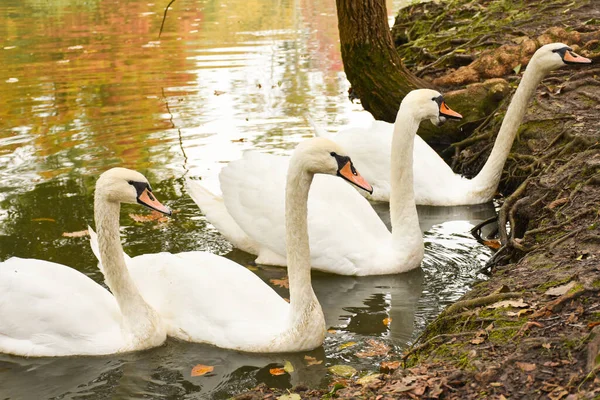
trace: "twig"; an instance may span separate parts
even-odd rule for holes
[[[171,0],[165,9],[159,33],[158,38],[160,38],[163,30],[164,24],[167,14],[167,12],[169,8],[175,1],[176,0]]]

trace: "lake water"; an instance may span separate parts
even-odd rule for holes
[[[93,187],[98,174],[113,166],[137,169],[149,178],[159,199],[178,212],[166,223],[135,221],[136,214],[148,214],[136,206],[124,206],[121,220],[124,249],[131,255],[162,251],[206,250],[224,255],[251,268],[267,282],[287,276],[285,269],[252,265],[253,257],[234,249],[205,219],[183,188],[184,177],[200,178],[208,185],[216,188],[219,169],[227,162],[240,157],[245,150],[256,148],[276,154],[289,154],[296,144],[313,133],[306,119],[307,114],[329,129],[370,120],[369,115],[347,99],[348,88],[339,51],[335,2],[331,0],[287,0],[176,1],[169,11],[161,39],[157,38],[166,2],[101,0],[4,0],[0,5],[2,44],[0,51],[0,186],[0,261],[13,256],[44,259],[64,263],[102,282],[86,237],[70,237],[63,234],[80,231],[93,223]],[[383,357],[363,358],[356,355],[373,338],[400,351],[421,332],[428,321],[469,289],[491,252],[470,237],[469,228],[495,213],[492,204],[470,207],[441,208],[421,207],[419,211],[427,248],[422,270],[395,276],[353,278],[314,273],[313,284],[331,330],[323,346],[311,352],[279,355],[251,355],[170,340],[162,347],[143,352],[115,356],[30,359],[0,355],[0,399],[83,398],[225,398],[263,382],[274,387],[289,387],[300,382],[324,386],[332,379],[327,367],[346,362],[361,371],[374,371]],[[274,377],[268,370],[289,360],[295,371]],[[215,366],[210,375],[191,377],[191,369],[198,364]],[[387,1],[391,18],[403,2]],[[377,210],[385,221],[387,205],[375,204]],[[308,366],[307,355],[323,363]],[[275,286],[285,298],[288,290]]]

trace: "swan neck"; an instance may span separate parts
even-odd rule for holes
[[[298,158],[292,157],[287,178],[285,211],[286,209],[286,245],[288,269],[290,298],[290,315],[292,325],[297,324],[306,313],[308,308],[312,308],[317,301],[311,282],[311,267],[307,219],[309,190],[314,175],[306,171],[299,162]]]
[[[142,298],[126,266],[119,234],[119,222],[120,204],[102,199],[96,192],[94,208],[94,213],[101,259],[104,269],[105,282],[115,297],[122,314],[125,327],[135,335],[145,333],[137,331],[156,324],[157,317],[155,313]],[[145,324],[149,320],[153,322],[149,325]]]
[[[489,196],[490,198],[494,195],[500,180],[505,162],[509,154],[520,125],[527,110],[527,105],[533,96],[537,87],[545,75],[538,67],[536,61],[532,60],[526,70],[521,80],[509,105],[498,134],[491,153],[483,168],[473,180],[475,182],[490,191]]]
[[[394,244],[406,248],[406,239],[420,238],[422,244],[422,236],[419,225],[414,195],[413,179],[413,157],[414,139],[420,123],[412,114],[410,109],[401,105],[395,122],[391,148],[391,171],[390,214],[392,230],[392,239]]]

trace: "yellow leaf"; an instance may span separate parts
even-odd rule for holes
[[[170,219],[163,214],[157,211],[152,210],[150,214],[143,215],[141,214],[131,214],[130,212],[129,216],[136,222],[144,223],[154,221],[161,222],[165,222],[169,220]]]
[[[87,229],[85,230],[73,232],[63,232],[62,235],[64,237],[82,237],[90,235]]]
[[[191,374],[192,377],[205,375],[206,374],[213,371],[215,367],[199,364],[192,369]]]
[[[390,317],[383,319],[383,324],[387,326],[391,326],[390,325],[392,321],[392,318]]]
[[[334,329],[330,329],[326,331],[329,332],[327,333],[334,334],[338,332]]]
[[[357,371],[356,369],[350,366],[346,365],[335,365],[328,368],[328,370],[332,373],[336,375],[349,378],[350,377],[354,375]]]
[[[375,374],[371,374],[365,375],[365,376],[358,379],[357,378],[357,383],[363,385],[367,385],[375,381],[379,380],[381,374],[377,373],[373,373]]]
[[[469,342],[476,345],[483,343],[484,341],[485,343],[485,337],[476,337]]]
[[[285,374],[287,372],[283,369],[285,368],[271,368],[269,371],[271,375],[277,376]]]
[[[496,240],[486,240],[482,242],[484,243],[483,244],[493,249],[498,249],[502,246],[501,245],[500,241]]]
[[[400,367],[400,361],[383,361],[380,365],[380,371],[385,373],[389,373],[392,372]]]
[[[284,368],[284,371],[291,374],[294,370],[294,368],[290,361],[286,360],[285,359],[283,370]]]
[[[520,362],[516,362],[517,367],[518,367],[525,372],[530,372],[536,369],[536,364],[530,363]]]
[[[338,350],[342,350],[356,345],[358,344],[355,342],[348,342],[343,344],[342,343],[339,347],[338,345]]]

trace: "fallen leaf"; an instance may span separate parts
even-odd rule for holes
[[[314,357],[312,357],[307,355],[306,354],[304,358],[306,361],[308,366],[314,365],[318,365],[323,363],[323,360],[318,360]]]
[[[364,376],[364,377],[357,379],[356,383],[363,385],[367,385],[375,381],[379,380],[381,374],[375,373],[371,374],[369,374]]]
[[[490,309],[495,309],[505,307],[513,307],[518,308],[529,307],[529,305],[522,300],[524,299],[519,299],[517,300],[506,300],[494,303],[486,308]]]
[[[420,397],[424,394],[426,389],[427,389],[427,385],[419,385],[415,387],[414,387],[412,391],[416,396]]]
[[[301,400],[301,396],[299,394],[295,393],[291,393],[289,394],[285,394],[281,396],[277,397],[277,400]]]
[[[224,91],[214,90],[214,95],[217,96],[227,93]]]
[[[400,367],[400,361],[383,361],[380,365],[380,372],[387,373],[393,372],[394,371]]]
[[[499,382],[494,382],[490,383],[490,386],[495,387],[499,387],[503,386],[503,383]]]
[[[333,329],[328,329],[327,331],[328,333],[333,334],[337,333],[337,330]]]
[[[600,325],[600,321],[594,321],[589,323],[588,322],[587,327],[590,329],[595,327],[596,326]]]
[[[201,376],[213,371],[215,367],[199,364],[198,363],[191,371],[191,376],[193,377],[197,376]]]
[[[543,346],[541,347],[547,348],[545,349],[549,349],[551,348],[551,344],[549,343],[545,343],[541,345]]]
[[[64,237],[82,237],[90,235],[87,229],[85,230],[73,232],[63,232],[62,235]]]
[[[548,397],[552,400],[559,400],[568,395],[569,393],[568,391],[561,387],[556,389],[551,393],[548,394]]]
[[[273,285],[278,286],[284,288],[288,288],[289,290],[289,279],[287,276],[281,279],[270,279],[270,281]]]
[[[518,75],[521,70],[522,66],[522,64],[519,64],[513,68],[513,71]]]
[[[533,371],[537,368],[536,364],[530,363],[520,362],[516,362],[517,367],[518,367],[525,372],[529,372]]]
[[[294,370],[294,368],[290,361],[286,360],[285,359],[283,370],[284,368],[284,371],[291,374]]]
[[[383,324],[387,326],[391,326],[390,325],[392,321],[392,318],[390,317],[383,319]]]
[[[343,349],[351,347],[357,345],[357,343],[355,342],[348,342],[343,344],[342,343],[339,347],[338,345],[338,350],[343,350]]]
[[[35,218],[31,220],[34,222],[56,222],[56,220],[51,218],[45,218],[41,217],[43,218]]]
[[[479,336],[471,340],[470,343],[473,344],[478,345],[486,341],[485,337],[483,337]]]
[[[507,399],[504,395],[500,394],[499,397],[499,399],[497,400],[507,400]]]
[[[136,222],[144,223],[154,221],[161,222],[165,222],[169,220],[170,219],[163,214],[157,211],[152,210],[151,213],[143,215],[141,214],[131,214],[130,212],[129,216]]]
[[[551,210],[560,205],[562,205],[568,202],[568,198],[564,197],[566,198],[561,198],[553,201],[546,207]]]
[[[277,376],[285,374],[287,372],[283,369],[285,368],[281,368],[275,367],[277,368],[271,368],[269,371],[271,375]]]
[[[501,244],[499,240],[484,240],[483,243],[486,246],[493,249],[499,249],[501,246]]]
[[[559,364],[561,363],[557,362],[548,361],[543,364],[543,365],[547,367],[555,367],[561,365]]]
[[[230,141],[233,143],[240,142],[244,142],[245,140],[245,138],[240,138],[238,139],[234,139]]]
[[[357,371],[356,369],[348,365],[335,365],[328,368],[328,370],[332,373],[336,375],[349,378],[350,377],[354,375]]]
[[[568,283],[563,285],[562,285],[550,288],[544,293],[545,295],[554,296],[561,296],[566,293],[572,288],[576,285],[576,281],[572,281]]]
[[[368,347],[361,351],[355,354],[356,356],[362,358],[386,355],[390,350],[389,346],[382,342],[377,341],[373,339],[367,339]]]

